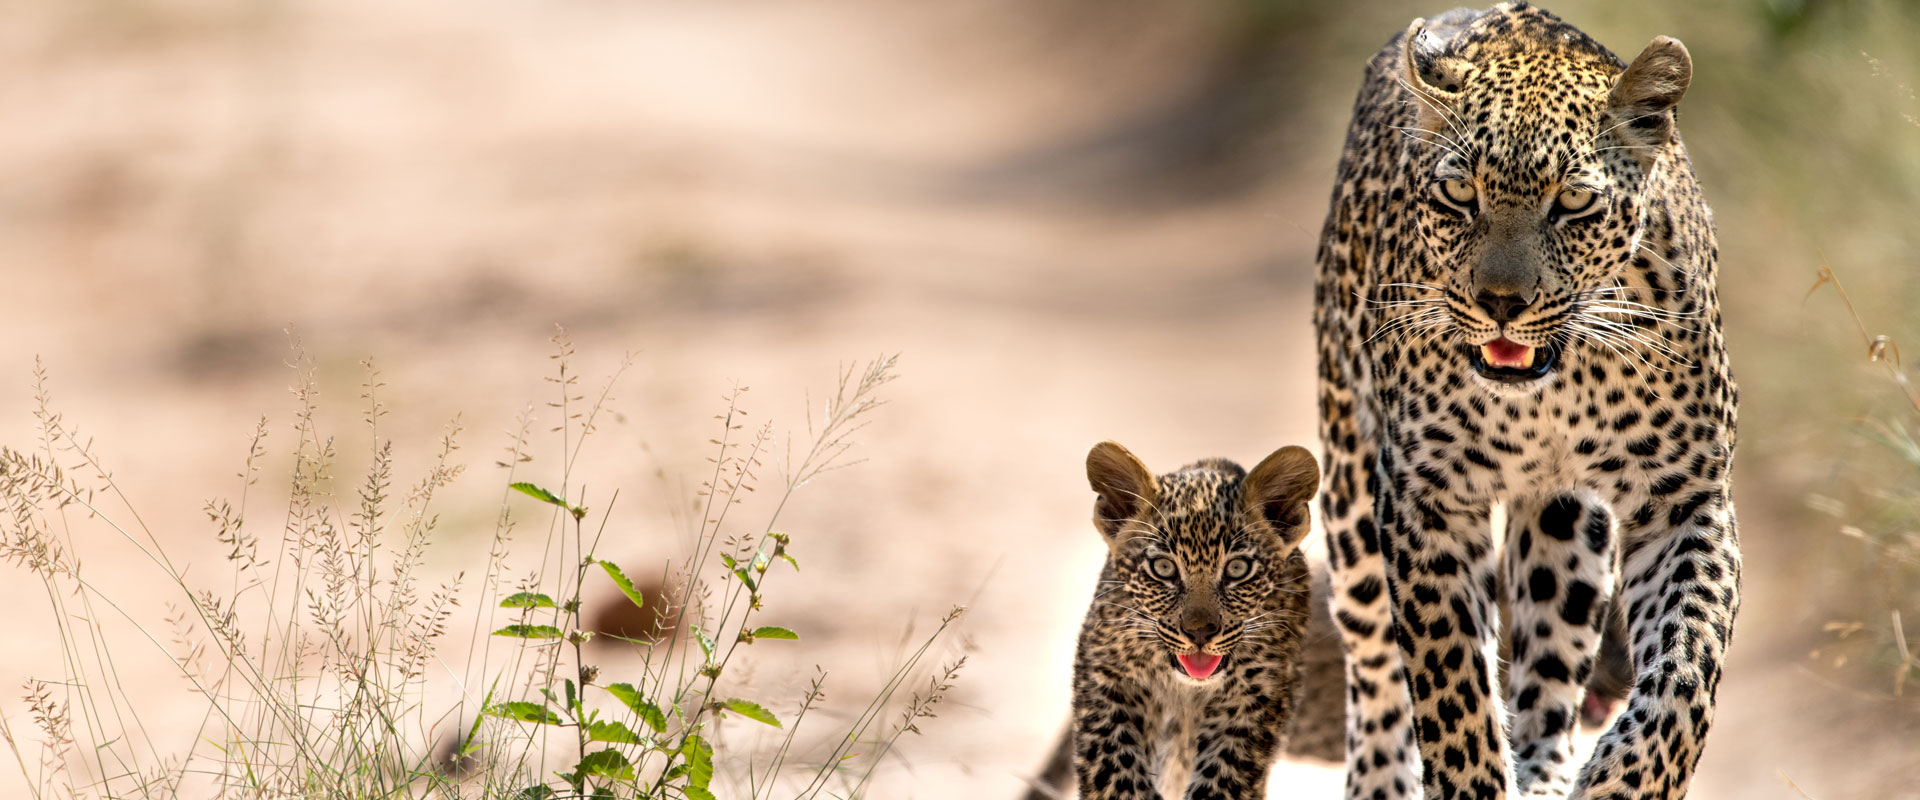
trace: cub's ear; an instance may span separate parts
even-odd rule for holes
[[[1412,103],[1418,107],[1418,125],[1424,130],[1435,133],[1447,133],[1451,127],[1450,119],[1463,87],[1466,61],[1448,52],[1447,42],[1429,28],[1428,21],[1424,18],[1413,20],[1402,36],[1401,81],[1414,97]]]
[[[1314,457],[1304,447],[1288,446],[1275,451],[1256,466],[1244,481],[1242,493],[1243,512],[1252,519],[1265,521],[1279,534],[1288,546],[1297,546],[1309,531],[1309,506],[1318,489],[1320,472]]]
[[[1605,128],[1613,131],[1629,145],[1663,145],[1669,143],[1674,127],[1674,107],[1679,103],[1691,82],[1692,64],[1688,51],[1680,41],[1663,35],[1655,38],[1618,78],[1609,96],[1609,118]]]
[[[1094,525],[1108,541],[1110,546],[1117,544],[1119,533],[1128,521],[1139,517],[1154,503],[1157,490],[1152,476],[1142,462],[1124,447],[1112,441],[1106,441],[1094,446],[1087,456],[1087,474],[1091,487],[1098,495],[1093,516]]]

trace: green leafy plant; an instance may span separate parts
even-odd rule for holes
[[[313,369],[300,357],[285,526],[269,539],[248,524],[248,505],[267,455],[265,418],[251,438],[238,501],[211,501],[205,508],[232,573],[218,592],[171,560],[85,439],[53,411],[44,370],[36,371],[39,441],[33,450],[0,449],[0,554],[44,583],[66,674],[26,686],[42,757],[31,758],[12,722],[0,715],[0,729],[35,797],[494,797],[521,800],[579,797],[715,800],[718,779],[744,784],[750,797],[858,795],[899,737],[930,714],[965,659],[948,664],[903,705],[899,723],[877,735],[878,721],[962,611],[948,613],[818,759],[794,760],[796,729],[824,697],[825,672],[817,672],[794,713],[785,718],[733,675],[741,647],[774,648],[774,662],[801,658],[796,629],[762,619],[770,589],[799,571],[794,535],[776,530],[781,512],[798,489],[849,462],[845,457],[894,373],[892,357],[841,373],[837,390],[780,467],[765,520],[747,526],[735,518],[761,483],[778,437],[770,424],[748,431],[739,388],[727,396],[689,554],[650,584],[597,553],[619,493],[591,506],[573,469],[626,363],[590,403],[578,391],[571,342],[556,335],[559,463],[549,482],[526,480],[532,413],[523,412],[500,465],[506,478],[480,585],[463,593],[463,572],[423,594],[425,556],[438,524],[436,495],[460,476],[457,419],[440,438],[429,473],[395,499],[391,486],[394,443],[382,435],[381,377],[370,361],[362,395],[371,455],[348,508],[337,505],[335,440],[318,431]],[[81,528],[104,528],[148,562],[178,599],[165,617],[169,643],[121,593],[86,576],[77,553]],[[142,718],[143,699],[120,680],[136,650],[158,654],[195,692],[204,716],[171,750]],[[621,601],[652,614],[655,634],[637,638],[592,630],[582,615],[588,590],[610,584]],[[513,579],[514,531],[528,502],[549,524],[538,568]],[[729,718],[781,732],[777,748],[733,753],[719,769],[717,755],[731,746],[718,726]],[[474,627],[456,687],[434,677],[450,627]],[[623,674],[605,674],[587,645],[599,637],[619,644]],[[463,601],[475,609],[468,620],[455,615]]]

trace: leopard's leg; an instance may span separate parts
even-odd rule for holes
[[[1152,773],[1154,732],[1149,721],[1154,716],[1147,691],[1123,677],[1082,663],[1077,665],[1074,683],[1074,759],[1080,795],[1085,800],[1159,800]]]
[[[1413,704],[1415,736],[1423,764],[1422,779],[1426,800],[1465,798],[1502,800],[1511,786],[1503,702],[1495,690],[1498,612],[1494,595],[1495,562],[1491,550],[1492,538],[1485,504],[1448,488],[1449,473],[1397,464],[1390,449],[1382,449],[1382,471],[1389,477],[1376,507],[1399,648],[1407,667],[1408,685]]]
[[[1713,716],[1713,702],[1737,609],[1740,560],[1734,511],[1721,486],[1692,493],[1674,492],[1670,496],[1686,500],[1658,511],[1651,522],[1679,522],[1678,527],[1656,532],[1628,525],[1624,532],[1624,592],[1637,680],[1626,708],[1598,744],[1593,757],[1582,770],[1573,797],[1591,800],[1683,798]]]
[[[1611,511],[1594,495],[1563,494],[1510,502],[1506,543],[1509,647],[1508,698],[1512,715],[1510,735],[1517,789],[1525,797],[1565,797],[1574,784],[1573,739],[1586,682],[1592,674],[1614,589],[1614,526]]]
[[[1340,397],[1322,397],[1323,409],[1345,409],[1344,413],[1323,413],[1323,441],[1326,447],[1320,514],[1328,546],[1329,591],[1325,599],[1343,643],[1346,679],[1346,799],[1351,800],[1392,800],[1419,796],[1419,762],[1413,736],[1411,707],[1400,653],[1392,638],[1393,622],[1375,517],[1376,452],[1371,434],[1363,431],[1350,392]]]

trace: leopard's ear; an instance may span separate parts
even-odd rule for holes
[[[1674,128],[1674,110],[1690,85],[1692,70],[1690,54],[1680,40],[1658,35],[1619,76],[1609,96],[1608,118],[1605,128],[1630,145],[1666,145],[1671,139]]]
[[[1454,114],[1463,86],[1466,61],[1449,53],[1447,43],[1430,30],[1426,18],[1413,20],[1402,37],[1400,80],[1413,97],[1409,102],[1418,107],[1418,126],[1432,133],[1447,134],[1451,127],[1449,116]]]
[[[1291,547],[1299,544],[1309,530],[1309,506],[1318,489],[1320,476],[1318,465],[1310,452],[1298,446],[1288,446],[1275,451],[1256,466],[1245,479],[1241,499],[1244,513],[1253,521],[1264,521]]]
[[[1111,546],[1117,545],[1119,533],[1129,521],[1138,518],[1153,505],[1157,491],[1153,477],[1141,461],[1124,447],[1112,441],[1104,441],[1092,448],[1087,457],[1087,474],[1091,487],[1098,495],[1093,516],[1094,524]]]

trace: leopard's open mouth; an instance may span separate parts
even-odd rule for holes
[[[1501,383],[1523,383],[1539,379],[1549,374],[1557,363],[1559,348],[1552,344],[1542,347],[1535,347],[1515,342],[1504,337],[1476,346],[1468,345],[1468,354],[1473,367],[1482,377]]]
[[[1177,668],[1189,677],[1198,680],[1204,680],[1215,674],[1227,657],[1223,655],[1215,655],[1202,652],[1180,654],[1171,654]]]

